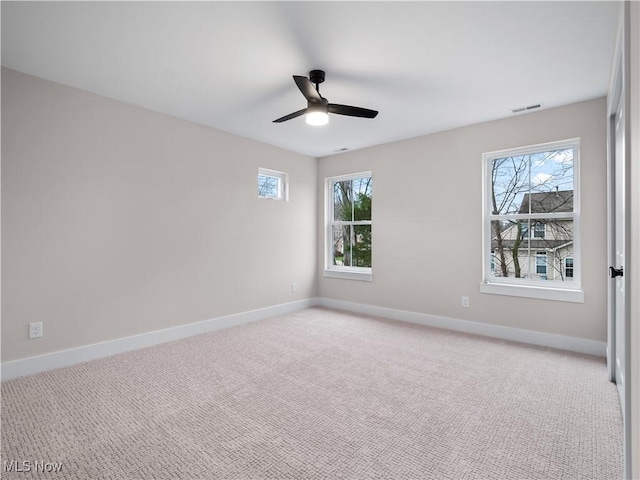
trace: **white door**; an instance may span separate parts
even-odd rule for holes
[[[614,262],[610,269],[610,275],[615,283],[613,295],[615,296],[614,306],[615,340],[615,379],[619,393],[623,411],[625,411],[625,357],[627,353],[625,347],[625,279],[624,275],[625,253],[625,144],[625,120],[622,102],[618,103],[614,120],[615,139],[614,166],[614,224],[613,228],[615,253]]]
[[[628,126],[626,119],[628,100],[625,95],[626,90],[624,86],[622,62],[618,62],[617,89],[612,96],[616,100],[610,105],[609,139],[610,151],[608,168],[609,172],[609,214],[608,218],[609,232],[609,274],[610,278],[608,288],[609,301],[608,336],[608,363],[610,380],[615,381],[621,403],[623,418],[624,452],[624,462],[625,478],[628,478],[631,470],[631,437],[630,406],[629,402],[630,392],[629,380],[626,375],[628,371],[629,325],[628,311],[629,298],[627,298],[624,272],[625,254],[629,246],[628,215],[627,204],[629,163],[626,140]]]
[[[628,206],[630,162],[628,144],[630,134],[628,121],[629,103],[628,93],[629,89],[630,2],[625,2],[623,7],[622,26],[618,35],[612,82],[609,92],[608,114],[609,118],[608,133],[609,154],[608,159],[608,255],[610,279],[608,283],[608,351],[607,360],[610,379],[616,383],[622,408],[624,448],[624,478],[630,478],[631,466],[631,415],[630,394],[633,380],[626,375],[630,371],[629,362],[630,334],[629,302],[630,298],[626,291],[624,265],[630,246],[630,222]]]

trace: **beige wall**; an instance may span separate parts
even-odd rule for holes
[[[4,69],[2,73],[2,231],[2,362],[311,297],[323,297],[605,341],[606,327],[605,227],[605,103],[602,99],[463,128],[321,159],[316,176],[316,160],[232,135]],[[482,294],[478,292],[481,267],[481,156],[482,152],[582,136],[582,208],[584,305]],[[319,277],[316,291],[316,250],[320,269],[323,262],[323,239],[311,212],[317,210],[322,231],[322,185],[324,177],[372,169],[374,178],[374,283]],[[290,202],[256,199],[255,175],[259,166],[290,173]],[[44,320],[45,338],[31,341],[25,337],[28,322]],[[471,296],[471,309],[460,308],[460,295]],[[290,293],[293,280],[299,283],[298,295]],[[454,250],[455,255],[446,258],[437,252]]]
[[[2,69],[2,362],[312,297],[316,291],[316,222],[312,215],[316,205],[316,159],[311,158],[12,71]],[[289,172],[290,202],[257,199],[256,180],[258,166]],[[44,321],[44,338],[27,340],[27,323]],[[291,282],[298,282],[298,294],[291,294]]]
[[[448,131],[320,159],[318,174],[318,188],[321,193],[324,177],[370,170],[373,176],[373,283],[319,277],[319,296],[334,299],[571,336],[605,342],[606,335],[606,101],[601,98],[586,102]],[[481,246],[482,232],[482,153],[581,136],[581,215],[584,303],[580,304],[484,294],[479,293],[482,264]],[[321,273],[323,266],[323,197],[319,194],[318,267]],[[470,296],[470,309],[460,307],[462,295]],[[453,251],[452,255],[440,254]]]

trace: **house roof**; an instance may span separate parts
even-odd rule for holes
[[[529,213],[571,212],[573,211],[573,190],[565,190],[563,191],[541,192],[525,194],[518,213],[524,214]],[[529,211],[529,204],[531,208]]]

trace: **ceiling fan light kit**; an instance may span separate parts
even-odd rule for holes
[[[329,122],[329,118],[327,109],[327,105],[311,105],[307,108],[306,119],[306,123],[313,126],[320,126],[325,125]]]
[[[308,107],[306,108],[279,118],[273,121],[275,123],[280,123],[297,117],[306,114],[306,123],[310,125],[317,126],[326,125],[329,120],[328,113],[365,118],[375,118],[379,112],[377,111],[359,107],[329,103],[327,99],[321,96],[319,90],[319,84],[324,82],[325,78],[325,72],[321,70],[312,70],[309,74],[309,78],[302,76],[293,76],[294,81],[308,102]]]

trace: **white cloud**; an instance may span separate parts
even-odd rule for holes
[[[555,176],[545,173],[540,172],[532,178],[532,183],[535,185],[539,185],[543,184],[547,182]]]
[[[550,156],[549,159],[557,163],[572,163],[573,159],[573,150],[571,149],[567,149],[569,150],[564,150],[554,153],[554,155]]]

